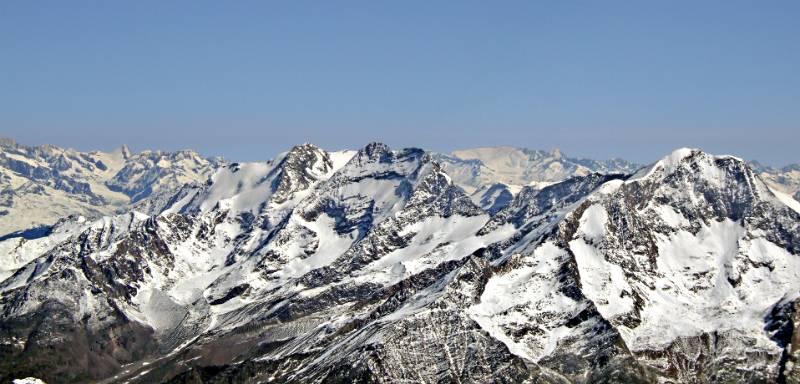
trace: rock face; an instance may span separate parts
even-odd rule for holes
[[[469,196],[448,172],[439,155],[416,149],[395,150],[374,142],[355,152],[328,152],[309,144],[296,147],[269,162],[220,166],[205,183],[189,183],[138,203],[150,214],[132,212],[90,220],[74,217],[62,220],[40,236],[21,242],[16,237],[0,241],[0,262],[7,266],[0,282],[0,382],[31,376],[50,382],[533,382],[552,383],[619,382],[792,382],[797,380],[800,273],[800,215],[741,159],[682,148],[651,165],[629,173],[584,173],[554,183],[526,186],[512,193],[503,186],[485,188],[486,201]]]
[[[190,150],[172,153],[147,151],[134,154],[125,146],[109,153],[97,151],[83,152],[47,145],[32,147],[19,144],[10,139],[0,137],[0,237],[35,227],[49,227],[61,218],[71,215],[83,215],[89,219],[129,211],[133,204],[159,193],[165,193],[190,182],[204,182],[211,173],[224,162],[218,159],[207,159]]]

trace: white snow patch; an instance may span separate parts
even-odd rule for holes
[[[341,151],[330,152],[329,154],[332,164],[332,173],[337,171],[349,162],[357,152],[353,150],[343,150]]]
[[[627,313],[633,310],[634,303],[630,294],[632,290],[626,279],[622,268],[605,260],[603,253],[594,246],[586,243],[583,239],[576,239],[569,243],[575,257],[579,272],[584,295],[595,303],[600,313],[607,319],[611,319],[618,315]]]
[[[615,180],[610,180],[604,183],[594,192],[601,195],[609,195],[617,191],[625,182],[621,179],[613,179]]]
[[[447,261],[461,259],[468,256],[480,248],[510,236],[515,232],[512,224],[505,225],[490,233],[483,236],[476,236],[475,233],[482,228],[489,219],[489,215],[483,215],[468,217],[455,215],[447,218],[438,217],[430,217],[410,225],[401,230],[399,235],[403,236],[413,233],[414,235],[408,246],[391,252],[370,264],[357,280],[379,282],[385,284],[392,284],[407,276],[413,275]]]
[[[621,333],[627,344],[635,351],[667,345],[678,337],[695,336],[705,332],[736,330],[746,333],[768,347],[772,345],[763,331],[765,313],[779,301],[796,296],[800,290],[800,259],[762,237],[751,238],[739,223],[726,220],[702,227],[696,235],[682,229],[668,236],[660,235],[657,240],[658,251],[657,266],[658,274],[653,282],[654,290],[643,288],[639,292],[644,292],[646,304],[640,314],[642,323],[634,329],[621,328]]]
[[[685,227],[690,225],[689,221],[679,212],[671,206],[667,205],[658,205],[653,208],[654,210],[668,226],[675,228]]]
[[[593,241],[601,241],[605,234],[605,226],[608,220],[608,215],[604,207],[600,204],[593,204],[584,211],[579,221],[579,234]]]
[[[47,384],[42,380],[37,378],[31,377],[26,377],[28,378],[21,379],[17,379],[13,380],[13,384]]]
[[[273,168],[272,163],[245,163],[239,165],[238,169],[224,168],[217,171],[212,177],[213,184],[206,194],[205,199],[200,205],[201,211],[207,211],[212,209],[218,204],[237,211],[255,211],[261,203],[266,202],[271,194],[271,187],[269,182],[265,182],[265,178]]]
[[[520,340],[509,334],[517,325],[538,321],[547,322],[552,311],[581,311],[580,305],[557,290],[557,271],[566,252],[551,242],[547,242],[536,248],[533,255],[523,257],[524,264],[502,274],[494,275],[487,283],[479,303],[470,307],[467,311],[471,318],[492,336],[506,345],[511,353],[532,361],[536,361],[552,352],[560,340],[566,335],[567,331],[559,326],[548,327],[545,323],[539,328],[545,332]]]
[[[298,248],[298,243],[294,242],[290,243],[291,248],[284,250],[289,255],[291,259],[283,268],[279,275],[285,278],[296,278],[312,270],[327,266],[333,262],[336,258],[342,254],[351,246],[354,239],[349,236],[341,236],[334,230],[335,220],[326,214],[322,214],[316,221],[305,221],[298,215],[292,216],[292,220],[314,232],[318,242],[317,251],[309,257],[303,258],[303,251]]]
[[[507,184],[506,186],[508,190],[511,194],[515,196],[525,187],[521,185],[511,184]]]
[[[527,185],[534,188],[535,189],[540,190],[557,183],[559,183],[555,181],[532,181]]]
[[[778,198],[778,200],[796,212],[800,213],[800,203],[796,200],[790,195],[770,187],[770,191]]]
[[[630,178],[629,177],[628,182],[647,178],[658,170],[663,170],[664,174],[668,174],[674,172],[683,160],[698,149],[684,148],[679,148],[660,160],[647,167],[643,168],[637,172]]]

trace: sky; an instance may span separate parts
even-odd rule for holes
[[[569,155],[598,158],[617,156],[646,164],[677,148],[687,146],[778,165],[800,161],[800,1],[785,1],[129,1],[26,1],[0,0],[0,133],[32,146],[47,143],[84,150],[109,150],[125,142],[134,149],[195,149],[208,156],[221,156],[238,161],[266,160],[298,143],[311,142],[328,149],[358,148],[371,141],[443,151],[480,146],[509,145],[539,149],[560,148]]]

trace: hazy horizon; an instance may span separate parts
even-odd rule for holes
[[[396,148],[413,146],[441,152],[473,147],[506,145],[547,150],[558,148],[570,156],[600,159],[615,157],[646,164],[680,147],[696,147],[716,154],[729,154],[775,166],[799,162],[800,127],[800,2],[782,1],[765,4],[746,2],[591,3],[471,2],[431,4],[424,2],[263,3],[161,2],[111,3],[6,1],[0,7],[0,133],[27,145],[51,144],[83,150],[108,150],[126,142],[132,149],[193,149],[205,155],[245,161],[265,160],[297,143],[310,142],[329,149],[356,148],[370,141],[382,141]]]
[[[99,151],[110,152],[125,146],[130,150],[137,153],[144,151],[171,151],[192,150],[207,158],[222,157],[226,160],[237,162],[255,162],[272,160],[280,154],[289,150],[295,145],[307,143],[313,144],[327,151],[357,150],[366,146],[370,142],[365,142],[359,145],[339,148],[328,148],[312,142],[298,142],[263,158],[251,159],[241,159],[205,153],[196,149],[187,147],[170,149],[158,148],[136,148],[124,143],[108,148],[79,148],[60,145],[48,142],[37,144],[25,143],[8,136],[0,135],[0,139],[5,138],[11,139],[19,144],[28,146],[53,145],[63,148],[72,149],[83,152]],[[548,148],[537,148],[512,145],[479,146],[459,148],[449,151],[443,151],[417,146],[406,146],[398,147],[385,143],[393,149],[399,149],[413,147],[429,151],[452,155],[453,152],[483,148],[513,148],[525,150],[539,150],[549,152],[560,151],[562,156],[576,159],[607,160],[619,159],[645,166],[659,160],[674,151],[685,147],[677,147],[645,161],[639,161],[619,156],[597,157],[586,156],[578,153],[569,153],[558,147]],[[791,162],[783,164],[771,164],[755,159],[742,158],[747,162],[757,162],[763,165],[777,168],[800,163],[800,162]],[[730,155],[741,157],[735,153],[719,153],[708,151],[702,148],[688,147],[694,149],[699,149],[714,155]],[[379,142],[381,140],[372,140]]]

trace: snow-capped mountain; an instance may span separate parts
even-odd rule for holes
[[[634,360],[641,371],[636,377],[681,382],[708,382],[775,381],[793,367],[784,364],[790,335],[773,332],[792,320],[774,315],[795,302],[798,294],[800,215],[779,200],[742,160],[731,157],[717,157],[684,148],[626,178],[605,180],[592,193],[562,209],[544,211],[526,202],[533,200],[553,201],[555,196],[540,198],[548,189],[513,204],[494,221],[510,221],[523,230],[510,241],[493,246],[491,258],[506,270],[488,282],[480,304],[473,308],[476,320],[517,354],[536,361],[548,361],[563,347],[572,355],[566,360],[583,367],[572,380],[594,374],[592,363],[606,358],[609,349]],[[563,362],[558,359],[552,369],[563,370]],[[564,193],[573,193],[575,187],[570,186]]]
[[[298,146],[268,162],[226,164],[215,170],[206,183],[191,183],[139,202],[148,208],[93,220],[66,218],[36,238],[0,240],[0,263],[7,266],[0,278],[0,381],[35,376],[49,381],[170,382],[773,382],[797,380],[798,297],[800,293],[800,215],[790,197],[776,195],[749,165],[737,158],[681,148],[649,166],[626,172],[574,172],[544,183],[476,184],[487,200],[471,197],[449,170],[454,158],[411,148],[395,151],[377,142],[355,151],[329,152],[309,144]]]
[[[127,211],[133,204],[159,192],[174,189],[191,182],[203,183],[211,173],[223,162],[218,159],[206,159],[191,151],[170,152],[152,151],[133,153],[125,146],[111,152],[92,151],[84,152],[47,145],[32,147],[19,144],[10,139],[0,137],[0,237],[13,232],[37,227],[50,226],[60,219],[72,215],[81,215],[88,218],[95,218]]]
[[[767,184],[776,192],[792,196],[796,200],[800,200],[800,164],[792,164],[779,168],[765,166],[757,162],[752,162],[750,165]]]
[[[450,154],[437,154],[436,158],[459,185],[470,193],[484,186],[497,183],[513,186],[525,186],[535,182],[558,182],[574,176],[583,176],[594,172],[606,174],[617,173],[629,173],[639,169],[639,165],[621,159],[597,160],[568,157],[559,150],[546,151],[512,147],[486,147],[455,151]]]
[[[551,184],[576,176],[583,176],[593,173],[611,174],[618,173],[631,173],[641,166],[618,158],[600,161],[589,159],[567,157],[558,149],[548,151],[511,147],[484,147],[455,151],[450,154],[434,154],[435,158],[453,179],[455,183],[470,194],[474,202],[489,212],[494,213],[504,208],[523,187],[528,186],[540,189]]]

